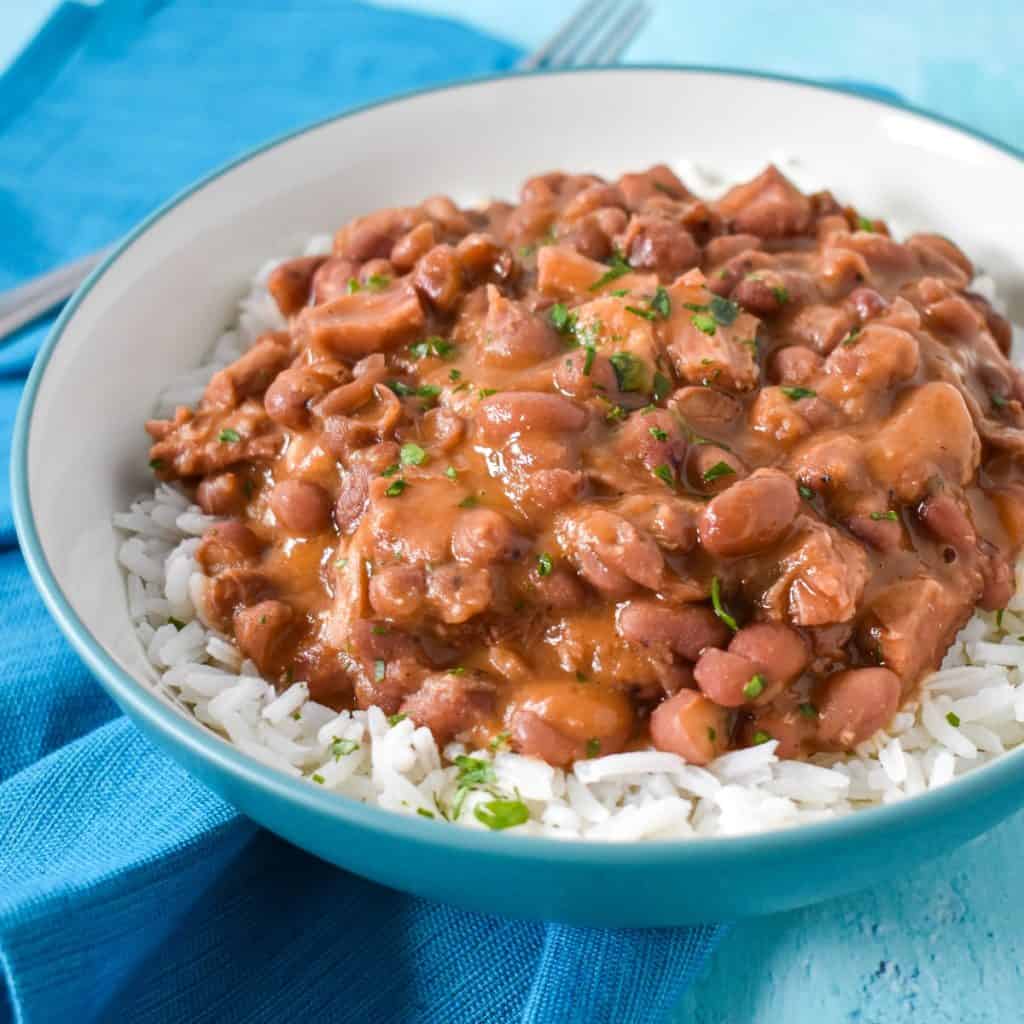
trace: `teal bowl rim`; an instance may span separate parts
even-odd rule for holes
[[[122,707],[143,719],[169,741],[255,789],[302,807],[305,811],[420,844],[438,845],[489,856],[508,856],[546,862],[592,863],[596,866],[670,864],[685,858],[710,869],[725,858],[781,855],[813,848],[820,853],[833,844],[846,844],[895,827],[915,829],[937,815],[968,813],[975,800],[1024,782],[1024,749],[1015,750],[945,786],[896,803],[865,808],[836,819],[771,831],[736,836],[654,840],[623,843],[547,838],[451,827],[354,801],[262,764],[171,707],[147,685],[124,671],[95,639],[73,611],[46,561],[32,515],[28,490],[28,441],[36,396],[51,357],[70,319],[107,268],[147,229],[199,189],[260,154],[321,126],[418,96],[518,78],[600,72],[610,74],[654,71],[758,79],[789,84],[846,96],[889,109],[910,113],[979,140],[1024,163],[1024,152],[948,118],[842,85],[829,85],[789,75],[713,67],[649,63],[606,68],[587,67],[485,75],[411,91],[346,110],[277,137],[224,164],[173,196],[132,230],[84,282],[64,308],[35,359],[22,396],[13,432],[11,476],[14,521],[20,545],[31,575],[52,617],[92,672]]]

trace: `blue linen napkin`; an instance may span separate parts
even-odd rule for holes
[[[717,941],[719,927],[611,932],[518,922],[455,910],[390,891],[327,865],[254,826],[149,746],[99,689],[50,622],[27,576],[15,542],[6,477],[0,489],[0,971],[0,1024],[64,1021],[203,1022],[365,1021],[374,1024],[481,1024],[626,1023],[663,1020]],[[256,142],[351,105],[400,90],[508,67],[518,55],[508,46],[458,24],[349,2],[262,0],[228,4],[186,0],[107,0],[99,9],[66,2],[0,82],[0,288],[112,241],[177,188]],[[11,426],[23,379],[48,323],[33,326],[0,348],[0,441],[9,452]]]

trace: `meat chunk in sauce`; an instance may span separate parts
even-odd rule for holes
[[[315,697],[338,708],[375,705],[430,729],[439,742],[502,743],[557,765],[648,744],[703,765],[729,749],[773,736],[786,757],[849,749],[886,724],[932,669],[975,607],[998,610],[1013,594],[1013,564],[1024,537],[1024,379],[1008,361],[1009,326],[970,285],[973,265],[950,240],[927,234],[901,241],[825,193],[807,197],[774,166],[711,203],[694,196],[666,166],[611,180],[552,172],[527,181],[520,201],[464,211],[444,196],[359,217],[336,232],[333,254],[286,261],[272,271],[266,286],[287,322],[215,374],[197,405],[148,423],[153,472],[192,490],[202,511],[217,518],[195,553],[206,580],[202,613],[275,683],[306,679]]]

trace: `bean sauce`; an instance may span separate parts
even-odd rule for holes
[[[787,757],[850,748],[887,723],[941,657],[975,607],[1001,608],[1013,590],[1012,565],[1024,538],[1024,381],[1007,359],[1009,324],[969,286],[974,268],[952,241],[927,233],[896,242],[885,225],[823,194],[804,195],[773,166],[713,202],[698,198],[664,165],[607,182],[592,175],[546,174],[525,182],[519,201],[463,210],[445,197],[368,214],[340,228],[331,254],[285,262],[270,275],[267,288],[288,323],[215,375],[198,405],[149,424],[155,475],[190,488],[205,511],[224,518],[203,539],[197,557],[209,579],[206,614],[278,685],[307,680],[313,698],[337,708],[376,705],[430,727],[439,742],[500,743],[558,764],[651,744],[701,765],[728,749],[775,738]]]

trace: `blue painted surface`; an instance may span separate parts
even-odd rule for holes
[[[699,1024],[811,1024],[927,1021],[931,1024],[983,1024],[1024,1020],[1024,978],[1020,972],[1024,930],[1012,891],[1024,842],[1024,815],[1017,816],[976,842],[889,885],[804,910],[740,923],[721,947],[705,977],[689,993],[674,1019]],[[998,0],[970,5],[909,0],[899,5],[875,2],[811,5],[737,0],[727,6],[659,2],[656,15],[628,54],[629,59],[713,63],[838,79],[872,81],[895,90],[914,103],[974,125],[1018,147],[1024,147],[1024,63],[1020,55],[1024,7],[1012,0]],[[474,0],[474,4],[406,0],[401,5],[462,15],[525,45],[535,45],[561,19],[572,4],[521,0],[514,5],[496,0]],[[8,17],[0,4],[0,37],[4,37]],[[898,861],[901,851],[893,848],[886,854]],[[22,8],[35,0],[17,0]]]

